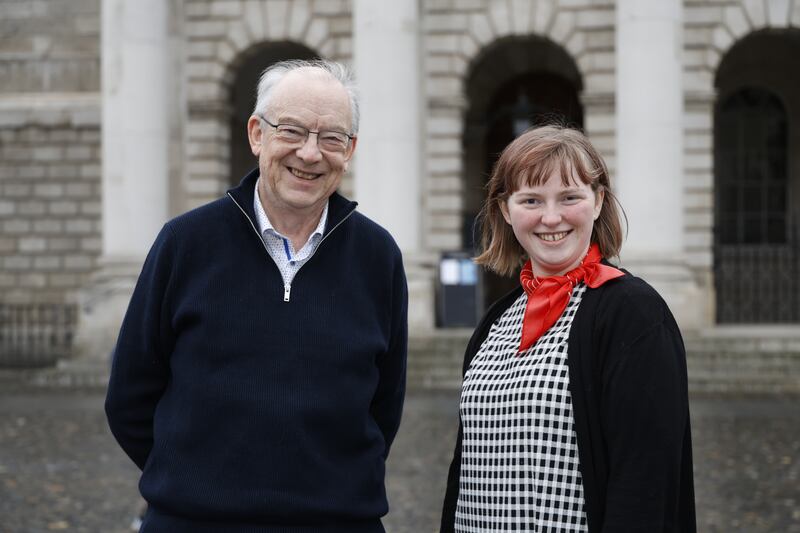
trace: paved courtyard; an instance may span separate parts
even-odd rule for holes
[[[102,407],[103,395],[100,391],[35,389],[4,384],[0,393],[0,533],[33,533],[57,531],[97,533],[124,533],[139,504],[136,488],[137,470],[116,446],[106,427]],[[800,532],[800,411],[798,398],[692,398],[695,473],[699,529],[703,533],[725,532],[782,533]],[[454,438],[457,392],[414,391],[409,394],[401,430],[390,457],[387,480],[391,510],[384,522],[389,533],[421,533],[437,531],[443,487]]]

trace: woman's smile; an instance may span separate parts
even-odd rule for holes
[[[601,210],[603,193],[595,193],[590,186],[576,178],[564,182],[560,172],[554,172],[544,182],[537,185],[523,184],[501,205],[506,222],[511,225],[514,235],[531,260],[534,273],[539,276],[562,275],[578,266],[588,250],[594,223]]]
[[[541,239],[548,242],[557,242],[562,240],[569,234],[571,230],[567,231],[555,233],[537,233],[536,235]]]

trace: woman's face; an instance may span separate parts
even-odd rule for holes
[[[588,251],[594,222],[602,211],[603,191],[595,193],[590,186],[575,178],[567,185],[563,185],[560,173],[556,170],[543,184],[536,186],[523,185],[511,195],[501,207],[505,220],[512,228],[517,240],[530,257],[534,275],[541,276],[562,275],[578,266]]]

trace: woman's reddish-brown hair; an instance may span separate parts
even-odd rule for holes
[[[594,223],[590,242],[598,244],[602,258],[617,257],[623,240],[621,217],[621,206],[611,190],[608,170],[603,160],[584,134],[578,130],[556,125],[548,125],[530,129],[517,138],[504,149],[494,167],[487,186],[488,194],[479,217],[482,230],[482,252],[474,261],[501,275],[512,276],[526,258],[526,253],[517,240],[510,225],[504,219],[500,206],[522,185],[536,186],[545,182],[552,174],[557,172],[565,185],[579,181],[589,185],[595,193],[603,191],[603,200],[600,214]]]

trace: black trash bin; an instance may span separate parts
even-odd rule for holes
[[[436,292],[437,300],[437,327],[443,328],[470,327],[476,326],[481,312],[480,284],[480,270],[472,259],[472,254],[466,251],[444,252],[439,263],[439,273]]]

